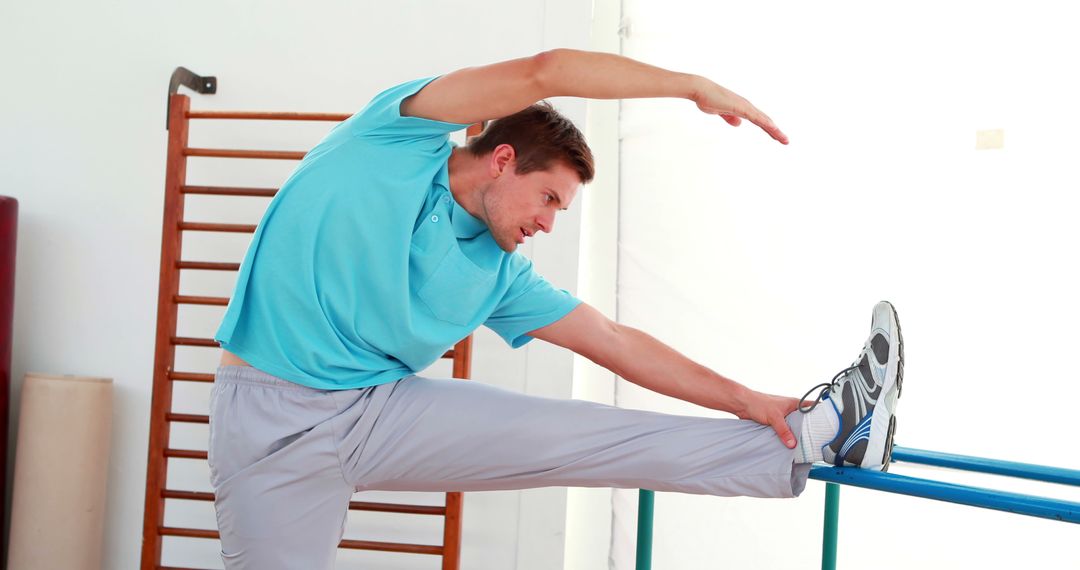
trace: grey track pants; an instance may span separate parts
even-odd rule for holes
[[[226,569],[331,569],[343,534],[349,501],[355,491],[480,491],[562,486],[637,488],[723,496],[792,497],[802,493],[810,465],[793,463],[795,451],[785,448],[770,427],[743,420],[680,416],[619,408],[583,401],[533,397],[471,381],[410,376],[392,383],[352,390],[330,391],[308,388],[241,365],[219,367],[211,394],[209,466]],[[795,434],[799,434],[803,414],[795,413],[787,418]]]

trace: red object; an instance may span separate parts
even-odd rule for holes
[[[6,509],[3,490],[6,489],[6,469],[11,368],[13,308],[14,302],[14,285],[18,203],[16,199],[0,195],[0,513],[4,513]],[[6,534],[0,517],[0,567],[6,564],[6,555],[3,549],[3,538]]]

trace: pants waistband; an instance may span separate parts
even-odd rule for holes
[[[265,386],[271,386],[279,389],[318,392],[325,392],[326,390],[317,389],[277,377],[250,366],[242,366],[231,365],[227,366],[219,366],[216,371],[215,382],[253,384]]]

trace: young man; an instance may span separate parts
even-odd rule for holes
[[[472,491],[554,486],[607,486],[730,496],[791,497],[801,493],[813,460],[883,469],[889,460],[895,403],[902,374],[902,346],[894,309],[885,301],[874,308],[871,335],[854,364],[824,386],[818,404],[798,414],[800,400],[757,392],[695,363],[641,331],[611,321],[591,307],[545,281],[515,248],[538,231],[552,232],[557,215],[593,177],[593,158],[579,130],[541,100],[559,95],[597,98],[684,97],[735,126],[746,118],[785,145],[788,138],[751,103],[703,77],[672,72],[614,55],[557,49],[529,57],[409,82],[386,90],[332,132],[306,156],[266,210],[242,265],[234,295],[216,338],[225,349],[211,397],[209,461],[226,568],[331,568],[343,532],[350,496],[360,490]],[[568,348],[649,389],[737,416],[739,420],[676,416],[616,408],[582,401],[530,397],[478,383],[416,376],[481,324],[490,327],[515,349],[536,338]],[[461,148],[449,142],[448,134],[484,120],[495,120],[484,133]]]

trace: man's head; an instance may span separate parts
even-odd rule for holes
[[[465,150],[474,158],[481,161],[487,182],[479,190],[479,214],[503,251],[513,251],[525,238],[539,231],[552,232],[555,213],[568,207],[576,195],[580,185],[591,181],[595,173],[592,154],[580,131],[548,103],[540,102],[512,115],[493,121],[483,133],[469,140]]]

